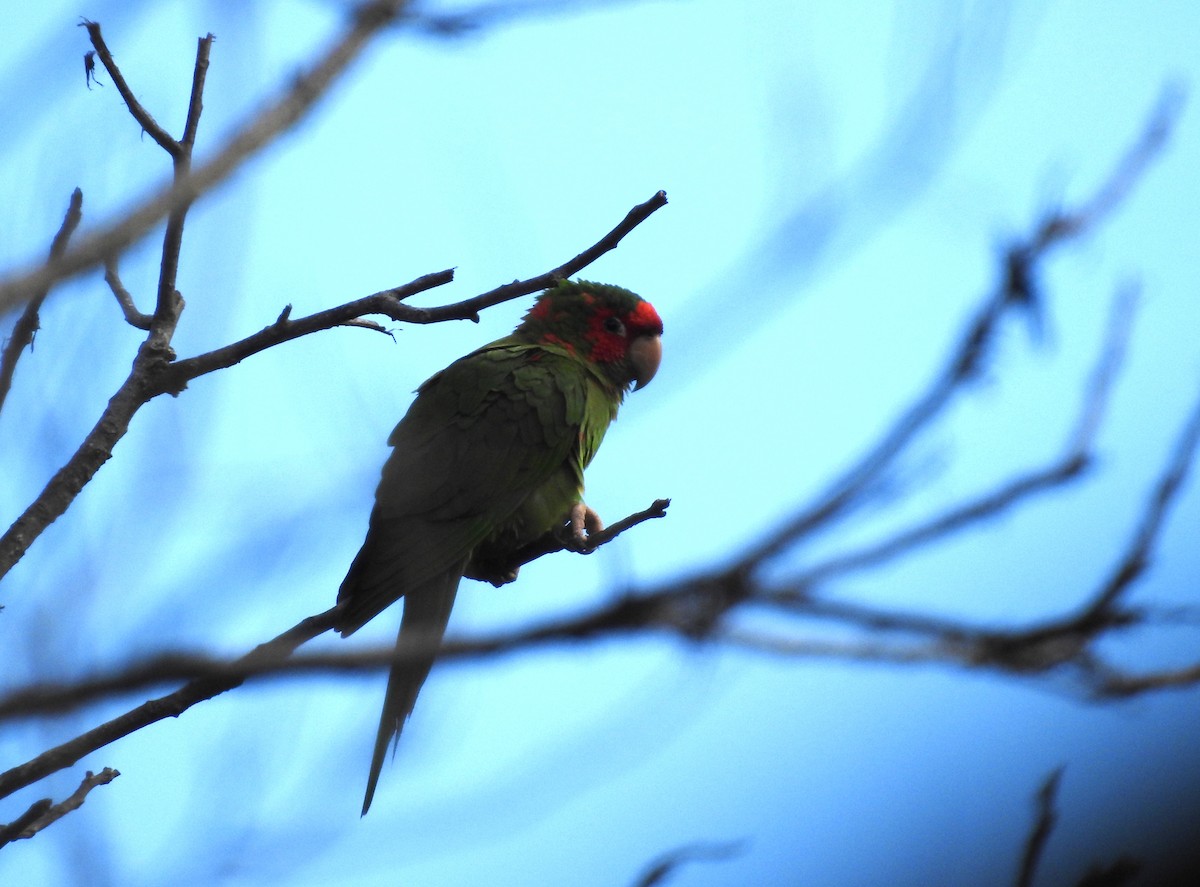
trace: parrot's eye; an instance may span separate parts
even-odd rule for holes
[[[610,316],[604,320],[604,329],[608,332],[623,336],[626,332],[623,324],[616,316]]]

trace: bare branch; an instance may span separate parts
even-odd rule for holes
[[[548,288],[561,280],[572,276],[618,246],[622,239],[655,212],[667,204],[666,192],[660,190],[648,200],[632,208],[621,222],[595,244],[556,268],[535,277],[501,286],[473,298],[451,305],[425,310],[421,319],[412,322],[431,323],[451,319],[469,319],[477,321],[479,312],[486,308]]]
[[[1200,684],[1200,664],[1138,675],[1125,673],[1102,660],[1092,649],[1092,642],[1102,633],[1145,621],[1146,613],[1116,609],[1115,602],[1143,572],[1200,447],[1200,397],[1162,469],[1125,552],[1093,600],[1078,613],[1046,619],[1027,628],[999,630],[919,614],[891,612],[876,607],[816,598],[811,589],[822,579],[894,558],[1018,503],[1032,494],[1078,476],[1088,464],[1091,443],[1098,429],[1130,331],[1133,300],[1127,287],[1117,293],[1104,345],[1086,387],[1081,411],[1063,460],[875,544],[834,557],[803,572],[789,582],[773,587],[759,583],[750,571],[735,568],[678,581],[649,594],[659,614],[672,613],[674,628],[688,635],[711,633],[713,638],[779,656],[832,658],[899,664],[939,663],[968,668],[989,668],[1012,675],[1041,676],[1070,665],[1070,685],[1093,698],[1124,697],[1147,691]],[[793,616],[835,620],[866,635],[859,639],[775,637],[720,626],[725,614],[742,603],[763,604]],[[880,632],[899,633],[898,639],[874,637]]]
[[[170,706],[171,712],[145,721],[139,719],[133,728],[105,738],[98,748],[167,716],[177,716],[188,708],[253,679],[295,677],[316,674],[352,674],[383,671],[394,666],[415,665],[435,652],[442,661],[462,661],[489,657],[579,636],[577,619],[541,626],[535,633],[517,631],[463,639],[404,639],[397,645],[331,652],[293,653],[280,637],[256,649],[257,654],[228,660],[198,652],[177,652],[148,657],[106,674],[98,674],[76,682],[34,684],[13,692],[0,699],[0,721],[59,714],[102,699],[182,681],[191,682],[176,692],[154,701],[160,708]],[[195,690],[199,684],[206,684],[203,695]],[[330,628],[321,621],[319,634]],[[0,779],[6,793],[9,786]]]
[[[95,787],[108,784],[120,775],[119,771],[106,767],[98,775],[89,770],[76,791],[69,797],[58,804],[54,804],[48,799],[43,799],[33,804],[25,814],[13,823],[0,829],[0,847],[15,840],[30,838],[66,815],[82,806],[88,795]]]
[[[109,401],[98,422],[89,432],[80,446],[63,467],[58,470],[35,499],[0,538],[0,579],[24,556],[28,548],[49,525],[64,513],[79,493],[112,454],[112,449],[127,431],[133,415],[153,394],[146,389],[145,371],[140,371],[147,351],[142,348],[135,363],[135,369]]]
[[[630,515],[589,536],[587,548],[584,553],[589,553],[610,542],[628,530],[648,520],[664,518],[672,500],[668,498],[655,500],[648,508]]]
[[[25,347],[32,346],[35,334],[39,327],[39,314],[40,308],[48,294],[48,290],[42,290],[34,295],[28,302],[14,326],[12,333],[0,352],[0,409],[2,409],[11,387],[17,363]],[[77,187],[72,193],[67,211],[59,229],[52,241],[49,254],[52,260],[63,254],[70,238],[82,219],[82,191]]]
[[[1080,619],[1097,620],[1113,608],[1118,599],[1127,591],[1149,566],[1154,549],[1160,537],[1163,524],[1176,501],[1196,457],[1197,446],[1200,442],[1200,397],[1198,397],[1145,506],[1124,552]]]

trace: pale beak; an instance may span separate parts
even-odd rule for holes
[[[640,389],[649,383],[655,375],[659,367],[662,356],[662,344],[660,335],[638,335],[631,343],[629,347],[629,359],[632,366],[635,380],[634,390]]]

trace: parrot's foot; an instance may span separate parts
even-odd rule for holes
[[[604,523],[598,514],[584,503],[580,502],[573,505],[568,516],[568,521],[562,528],[560,532],[560,541],[566,549],[580,553],[590,552],[592,547],[589,541],[590,535],[602,531],[604,527]]]
[[[473,579],[488,582],[497,588],[515,581],[518,577],[520,567],[504,567],[494,563],[482,563],[472,560],[464,572],[465,578]]]

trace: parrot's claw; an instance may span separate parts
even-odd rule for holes
[[[467,569],[461,574],[469,579],[477,579],[481,582],[490,582],[498,588],[517,581],[517,574],[521,572],[521,567],[509,567],[507,563],[485,559],[472,558],[467,564]]]
[[[596,512],[585,504],[581,502],[573,505],[568,516],[568,521],[563,527],[560,540],[566,549],[579,553],[589,553],[592,549],[589,539],[592,534],[600,532],[604,527],[603,521]]]
[[[515,582],[518,577],[519,571],[519,566],[512,569],[493,575],[487,579],[493,586],[498,588],[510,583]]]
[[[472,560],[468,565],[463,575],[467,578],[488,582],[498,588],[515,581],[518,577],[520,566],[508,568],[494,563],[482,563]]]

